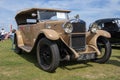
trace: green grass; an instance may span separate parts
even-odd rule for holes
[[[36,55],[34,53],[29,54],[25,53],[21,55],[16,54],[12,49],[11,42],[10,40],[5,40],[7,41],[0,42],[0,80],[120,80],[120,47],[114,48],[112,52],[112,55],[109,61],[105,64],[101,64],[89,62],[86,64],[81,63],[81,64],[76,63],[69,65],[71,64],[65,65],[67,66],[62,66],[58,67],[55,73],[49,73],[42,70],[38,68],[37,62],[36,59]]]

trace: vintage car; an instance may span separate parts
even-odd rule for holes
[[[92,61],[100,63],[104,63],[110,58],[111,52],[111,46],[107,38],[110,38],[111,36],[109,33],[103,30],[96,30],[94,29],[88,32],[86,32],[86,24],[83,20],[79,19],[79,18],[78,14],[75,18],[76,19],[69,19],[69,15],[70,11],[68,10],[51,9],[31,8],[33,9],[29,9],[18,12],[18,13],[15,17],[18,27],[18,31],[17,29],[15,35],[14,39],[15,49],[16,53],[21,53],[22,51],[26,51],[27,53],[34,52],[37,56],[37,60],[40,68],[46,71],[50,72],[54,72],[59,65],[60,62],[63,61],[89,61],[87,60]]]
[[[90,28],[93,27],[95,26],[93,25],[96,25],[97,29],[100,29],[108,31],[111,35],[111,38],[109,39],[112,44],[120,44],[120,18],[104,18],[106,19],[101,19],[97,20],[94,22],[93,23]]]

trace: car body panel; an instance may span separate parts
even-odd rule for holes
[[[16,33],[17,41],[18,46],[21,47],[19,46],[24,46],[23,39],[21,34],[20,31],[18,31],[14,32]]]

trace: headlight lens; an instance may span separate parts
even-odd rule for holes
[[[98,32],[97,31],[97,28],[91,28],[91,32],[94,33]]]
[[[66,23],[63,27],[65,32],[67,33],[71,33],[73,30],[73,25],[72,24],[68,22],[69,23]]]
[[[90,30],[92,33],[96,33],[99,28],[97,25],[98,24],[93,24],[90,29]]]

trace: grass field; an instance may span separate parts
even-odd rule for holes
[[[86,64],[81,63],[81,64],[76,63],[65,65],[67,66],[62,66],[58,67],[55,73],[50,73],[43,71],[42,70],[38,68],[36,59],[36,55],[31,53],[32,54],[27,54],[25,53],[21,55],[16,54],[11,48],[11,41],[9,40],[5,40],[7,41],[0,42],[0,80],[120,80],[120,47],[113,48],[112,53],[112,55],[109,61],[105,64],[101,64],[89,62]]]

